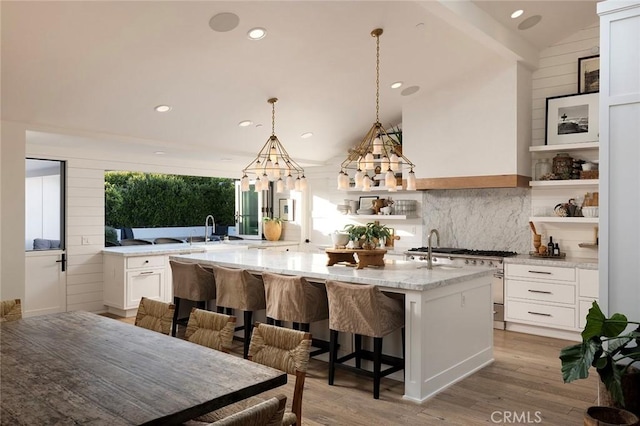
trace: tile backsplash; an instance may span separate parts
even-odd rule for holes
[[[531,207],[530,191],[525,188],[491,189],[433,190],[423,192],[422,214],[423,226],[423,242],[426,246],[428,231],[434,228],[440,233],[440,246],[488,250],[507,250],[525,254],[530,250],[531,232],[528,224]]]

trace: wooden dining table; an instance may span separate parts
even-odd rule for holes
[[[285,384],[288,380],[285,373],[238,357],[116,320],[87,312],[67,312],[0,323],[1,401],[0,421],[2,425],[26,424],[31,425],[63,424],[120,425],[164,425],[179,424],[203,414]]]

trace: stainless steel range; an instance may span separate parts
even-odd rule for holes
[[[504,314],[504,273],[503,258],[517,255],[517,252],[505,251],[483,250],[475,250],[455,248],[447,248],[437,247],[432,249],[432,265],[467,266],[486,267],[494,270],[492,285],[492,295],[494,307],[494,328],[505,329]],[[406,260],[422,262],[427,262],[428,258],[428,251],[427,247],[420,247],[418,248],[413,248],[404,253]]]

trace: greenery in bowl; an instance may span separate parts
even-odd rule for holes
[[[389,238],[391,235],[391,231],[386,225],[382,225],[376,222],[371,222],[364,225],[359,225],[351,224],[345,226],[344,231],[349,233],[349,239],[355,242],[360,241],[366,244],[373,244],[375,247],[379,241],[384,238]]]
[[[270,218],[272,217],[265,216],[264,218],[263,216],[263,221],[266,223],[270,222],[281,223],[282,221],[282,219],[278,217]]]
[[[591,366],[595,367],[604,385],[614,401],[624,407],[625,399],[622,386],[622,377],[632,371],[632,364],[640,360],[640,322],[628,321],[625,315],[618,313],[613,314],[610,318],[606,318],[595,300],[588,313],[586,326],[582,332],[582,343],[563,348],[560,353],[563,381],[568,383],[577,379],[587,378]],[[630,324],[639,325],[634,331],[624,332]]]

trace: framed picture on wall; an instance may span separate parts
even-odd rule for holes
[[[294,221],[294,199],[279,199],[279,216],[281,220],[286,221]]]
[[[599,142],[599,108],[598,104],[599,94],[597,93],[570,95],[546,98],[546,131],[545,144],[549,145],[594,142]]]
[[[592,56],[584,57],[578,59],[578,92],[579,94],[599,92],[599,78],[600,64],[599,55],[594,55]]]

